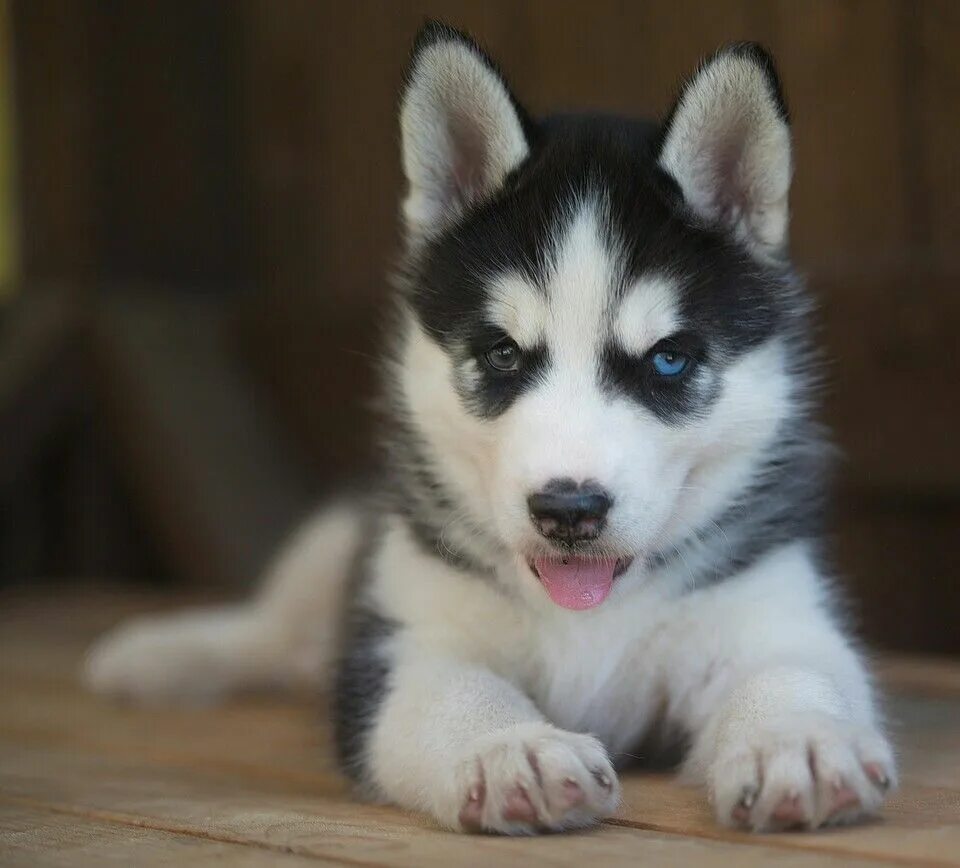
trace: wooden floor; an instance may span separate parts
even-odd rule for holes
[[[92,592],[84,596],[56,593],[42,599],[0,597],[0,866],[304,865],[394,866],[605,865],[852,865],[960,865],[960,665],[931,661],[887,660],[880,673],[892,693],[890,708],[902,757],[904,784],[879,821],[856,828],[825,833],[748,836],[717,828],[700,794],[660,775],[628,774],[624,782],[624,809],[592,833],[513,840],[442,832],[425,819],[392,809],[355,803],[333,767],[321,715],[311,701],[249,700],[216,710],[143,710],[111,704],[81,692],[76,683],[76,668],[89,638],[125,613],[145,606],[145,601]]]

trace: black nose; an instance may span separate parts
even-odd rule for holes
[[[612,504],[609,494],[596,483],[589,482],[580,484],[568,479],[559,479],[550,481],[542,490],[528,496],[528,506],[531,518],[539,533],[550,539],[571,543],[595,539],[603,529],[607,514]]]

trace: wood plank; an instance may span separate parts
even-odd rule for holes
[[[902,58],[900,6],[897,0],[815,0],[802,4],[779,0],[772,5],[769,40],[782,70],[794,129],[796,176],[791,203],[793,214],[792,248],[805,269],[842,277],[866,273],[875,276],[887,273],[892,265],[904,267],[904,242],[908,231],[901,162],[906,129],[891,100],[899,95]]]
[[[864,446],[850,462],[859,465],[849,476],[866,471],[875,482],[894,482],[897,477],[906,485],[884,497],[880,491],[866,491],[840,499],[833,510],[836,527],[834,552],[843,588],[853,600],[864,640],[870,643],[945,655],[960,654],[960,632],[957,628],[957,614],[960,610],[960,587],[952,553],[960,536],[960,497],[948,493],[949,487],[960,478],[960,450],[935,447],[923,450],[916,462],[903,462],[901,456],[916,451],[911,444],[931,442],[934,425],[945,426],[945,420],[920,421],[915,412],[924,401],[939,402],[956,387],[958,376],[947,370],[927,378],[924,387],[908,387],[908,376],[883,376],[891,396],[910,393],[909,399],[884,401],[884,413],[898,417],[894,424],[882,423],[884,437],[877,437],[878,418],[865,410],[864,398],[842,411],[852,424],[844,426],[848,443],[855,438]],[[915,676],[927,671],[931,687],[946,693],[947,683],[937,687],[946,667],[922,662]],[[908,485],[904,470],[893,469],[894,464],[914,464],[917,474]],[[930,494],[906,493],[928,484]],[[929,346],[947,346],[942,340],[930,342]],[[864,368],[862,376],[878,376]]]
[[[891,270],[884,276],[865,277],[835,276],[813,280],[813,288],[823,305],[823,324],[830,386],[826,403],[827,418],[847,458],[841,467],[846,486],[861,497],[863,519],[873,522],[874,545],[896,531],[899,521],[920,525],[909,534],[924,533],[922,523],[956,529],[958,492],[960,488],[960,455],[944,431],[950,430],[956,405],[943,397],[954,394],[960,371],[960,356],[951,353],[931,355],[930,347],[953,347],[960,310],[956,276]],[[906,549],[902,557],[911,562],[927,553],[943,561],[950,549],[947,541],[934,539],[928,530],[926,539]],[[916,595],[928,608],[935,605],[936,595],[923,595],[921,587]],[[857,569],[869,569],[870,561],[860,561]],[[889,635],[887,640],[893,642],[901,637]]]
[[[316,506],[317,492],[305,481],[277,423],[262,407],[255,385],[231,348],[229,308],[216,298],[130,291],[107,294],[96,311],[92,353],[104,426],[114,438],[126,481],[137,491],[147,519],[177,579],[188,579],[196,588],[249,589],[286,536]]]
[[[22,275],[30,281],[64,280],[73,291],[78,284],[93,280],[99,266],[101,196],[95,171],[97,130],[96,59],[100,47],[97,36],[101,7],[58,0],[42,4],[23,0],[12,3],[14,82],[16,91],[19,174],[18,182],[22,232]]]
[[[699,789],[683,788],[670,778],[629,774],[624,777],[624,807],[618,816],[633,827],[674,833],[708,839],[753,843],[758,842],[788,849],[912,864],[960,864],[960,791],[955,787],[921,786],[909,781],[888,802],[881,820],[844,829],[812,833],[792,833],[755,837],[749,837],[719,828]]]
[[[956,658],[898,654],[896,655],[880,655],[873,662],[873,669],[879,681],[889,689],[904,695],[916,696],[960,698],[960,667]]]
[[[406,865],[429,866],[570,865],[593,859],[605,864],[674,865],[678,864],[719,865],[733,860],[739,865],[768,865],[772,860],[798,866],[825,864],[821,853],[789,852],[753,837],[745,847],[734,841],[703,840],[614,824],[584,834],[517,839],[461,835],[438,830],[422,817],[383,807],[249,789],[233,781],[217,782],[206,778],[62,753],[0,749],[1,805],[47,809],[107,823],[140,826],[350,864],[394,866]],[[847,858],[845,865],[876,864],[877,860]]]
[[[952,279],[955,287],[960,268],[957,251],[957,239],[960,232],[960,166],[956,144],[960,136],[960,66],[957,62],[957,41],[960,36],[960,5],[953,0],[926,0],[922,3],[909,4],[909,13],[918,18],[912,61],[916,64],[910,97],[918,106],[919,129],[910,128],[918,153],[911,154],[917,161],[919,195],[924,205],[919,233],[916,242],[921,246],[918,258],[921,267]]]
[[[625,4],[616,0],[603,0],[588,4],[572,0],[535,0],[522,5],[525,19],[525,40],[508,52],[495,42],[489,47],[510,73],[514,64],[527,73],[516,84],[521,100],[530,102],[539,114],[573,110],[606,111],[648,118],[663,116],[669,109],[683,76],[691,74],[701,60],[726,43],[742,39],[749,28],[748,3],[743,0],[715,0],[707,4],[693,0],[674,0],[670,3]]]
[[[150,792],[156,789],[158,775],[189,772],[193,779],[229,780],[274,795],[302,794],[324,800],[325,816],[334,811],[355,817],[368,808],[354,804],[325,747],[324,727],[316,723],[306,707],[252,703],[196,712],[115,708],[111,711],[96,699],[81,696],[64,703],[60,687],[46,696],[35,690],[29,701],[15,704],[30,709],[18,715],[7,710],[0,721],[0,742],[28,746],[39,755],[61,749],[102,762],[136,764],[135,777],[146,779]],[[903,859],[946,858],[960,850],[960,739],[955,722],[960,716],[960,703],[935,700],[896,703],[892,711],[911,737],[901,740],[905,783],[885,812],[885,823],[826,835],[784,836],[778,846],[877,858],[893,855]],[[680,786],[671,777],[631,773],[624,775],[625,801],[620,820],[640,829],[743,843],[744,837],[718,829],[700,790]],[[56,778],[62,781],[70,776],[58,768]]]
[[[93,628],[144,602],[111,598],[114,606],[85,606],[66,597],[56,608],[44,603],[0,608],[0,682],[15,701],[0,702],[0,791],[10,799],[27,799],[60,811],[96,812],[96,818],[120,822],[149,821],[180,833],[211,832],[205,818],[215,817],[217,834],[236,837],[246,828],[240,819],[268,808],[281,837],[306,835],[310,843],[302,853],[332,859],[328,825],[337,830],[334,840],[344,847],[343,836],[364,837],[370,831],[403,838],[402,857],[435,865],[450,857],[446,845],[411,843],[421,832],[440,834],[426,819],[390,808],[356,803],[334,766],[328,744],[329,733],[315,701],[262,698],[237,701],[224,707],[185,710],[140,708],[109,703],[81,691],[74,676],[79,654]],[[770,858],[771,852],[918,864],[946,864],[960,853],[960,701],[955,668],[947,661],[894,660],[879,671],[897,689],[889,708],[902,758],[904,786],[892,799],[881,822],[827,834],[751,837],[718,829],[699,790],[680,786],[670,776],[626,773],[624,808],[601,834],[617,833],[609,856],[634,833],[643,836],[629,846],[669,850],[666,842],[694,840],[749,850],[750,858]],[[251,827],[256,846],[276,845],[263,823]],[[528,851],[549,865],[556,855],[549,849]],[[597,834],[580,856],[596,856]],[[512,858],[513,850],[482,855],[486,859]],[[321,822],[322,841],[316,842],[316,822]],[[220,822],[224,804],[229,816]]]
[[[78,370],[80,359],[78,335],[83,321],[74,298],[69,293],[31,286],[31,291],[4,307],[3,339],[0,343],[0,429],[4,432],[0,449],[0,495],[17,497],[18,488],[30,480],[36,488],[35,480],[26,472],[55,432],[65,425],[79,403],[82,390],[82,376]],[[3,546],[13,548],[19,529],[17,523],[19,517],[16,510],[5,516],[5,531],[11,541]],[[0,575],[16,576],[15,564],[5,551],[0,559]]]
[[[243,166],[244,154],[236,86],[235,44],[241,19],[228,3],[93,3],[99,51],[95,54],[96,126],[94,159],[86,173],[94,176],[99,197],[101,278],[165,282],[182,290],[203,287],[207,294],[236,295],[247,280]]]
[[[199,867],[228,865],[244,868],[315,866],[324,862],[287,853],[220,841],[198,835],[178,834],[134,824],[105,822],[74,814],[30,805],[5,802],[0,795],[0,863],[7,868],[33,868],[81,866],[135,866],[146,868],[187,865]]]

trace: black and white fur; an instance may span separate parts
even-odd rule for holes
[[[403,163],[409,187],[403,208],[407,245],[398,280],[395,337],[386,366],[387,483],[372,516],[338,505],[300,532],[255,600],[243,606],[135,623],[104,639],[88,658],[92,686],[145,699],[201,698],[251,686],[320,681],[335,658],[337,740],[343,767],[370,795],[430,814],[446,827],[516,833],[587,826],[616,811],[620,792],[613,764],[653,742],[683,744],[686,774],[704,784],[721,823],[759,830],[844,823],[875,812],[897,776],[863,663],[839,620],[817,555],[827,448],[811,415],[814,380],[804,287],[787,259],[788,192],[792,168],[789,120],[771,58],[756,45],[732,45],[706,61],[684,87],[662,126],[597,115],[531,119],[515,99],[495,66],[468,36],[434,23],[416,41],[401,100]],[[545,537],[528,515],[528,497],[557,479],[602,486],[612,505],[595,538],[567,543]],[[602,604],[577,612],[553,603],[531,563],[550,557],[616,559],[620,572]],[[665,349],[690,361],[685,376],[665,380],[650,366],[654,351]],[[489,356],[506,341],[516,370],[496,370]]]

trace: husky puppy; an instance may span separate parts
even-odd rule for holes
[[[809,300],[786,255],[792,135],[771,56],[753,43],[726,46],[695,71],[661,125],[605,116],[530,117],[489,58],[469,36],[432,23],[416,39],[401,98],[402,161],[409,188],[402,207],[407,249],[399,271],[394,340],[386,364],[386,482],[372,512],[336,505],[305,528],[278,561],[259,597],[242,606],[137,622],[107,637],[90,653],[86,676],[95,689],[145,699],[206,698],[241,688],[333,679],[337,746],[343,768],[369,796],[428,813],[447,828],[516,834],[588,826],[616,811],[620,790],[614,766],[621,758],[675,744],[685,749],[685,773],[703,784],[720,823],[759,831],[846,823],[876,812],[897,777],[865,667],[844,627],[818,555],[827,446],[811,415],[815,375],[808,329]]]

